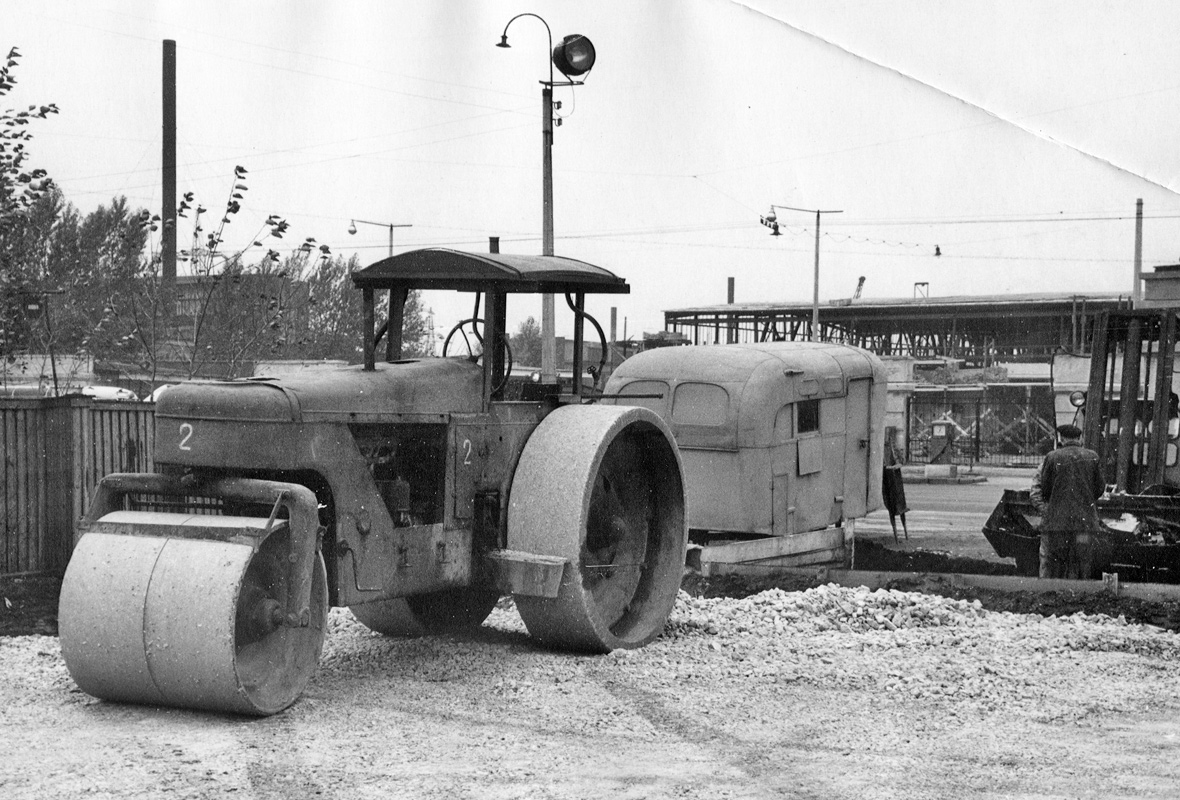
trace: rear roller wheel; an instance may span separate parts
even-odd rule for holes
[[[81,537],[64,576],[59,605],[59,633],[63,657],[74,681],[88,694],[110,700],[262,715],[277,713],[295,701],[314,673],[323,645],[328,607],[325,569],[320,557],[313,572],[309,627],[295,628],[281,624],[286,601],[289,536],[284,528],[266,537],[257,550],[247,544],[197,539],[90,532]],[[181,515],[139,514],[146,522]],[[131,512],[120,512],[103,518],[128,517]]]
[[[660,418],[648,409],[616,406],[567,406],[550,413],[529,439],[513,479],[508,525],[509,548],[568,559],[557,598],[516,595],[516,605],[532,637],[551,646],[596,652],[642,646],[660,634],[674,603],[682,575],[687,539],[684,487],[679,457],[672,435]]]
[[[495,606],[500,596],[498,592],[464,587],[404,598],[394,598],[349,607],[356,619],[372,630],[389,636],[416,636],[467,631],[480,627]]]

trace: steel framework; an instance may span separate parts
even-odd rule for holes
[[[1009,295],[840,300],[819,308],[819,340],[857,345],[880,355],[911,355],[917,358],[961,358],[965,366],[986,367],[999,362],[1047,362],[1054,352],[1089,353],[1094,323],[1100,313],[1129,307],[1129,298],[1123,295],[1025,294]],[[665,330],[683,334],[693,344],[710,344],[807,339],[810,331],[812,307],[805,304],[738,303],[665,310]]]

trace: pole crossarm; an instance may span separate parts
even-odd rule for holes
[[[395,228],[405,228],[412,227],[412,224],[400,223],[390,223],[371,221],[353,218],[350,225],[349,234],[356,234],[355,225],[358,223],[380,227],[387,228],[389,232],[388,254],[390,258],[393,256],[393,237]]]
[[[813,285],[812,315],[811,324],[811,341],[819,341],[819,269],[820,247],[820,229],[821,215],[828,214],[843,213],[842,210],[809,209],[778,204],[771,204],[771,214],[767,216],[773,222],[775,209],[787,210],[805,213],[814,213],[816,218],[815,232],[814,278]],[[779,232],[776,225],[775,233]]]
[[[412,224],[398,224],[392,223],[376,222],[359,219],[353,219],[352,222],[357,223],[373,225],[381,227],[389,228],[412,227]]]
[[[775,204],[771,204],[771,209],[789,210],[815,214],[836,213],[843,213],[843,210],[822,210],[801,208]]]

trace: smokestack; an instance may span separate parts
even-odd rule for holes
[[[1140,307],[1142,300],[1142,235],[1143,213],[1143,201],[1140,197],[1136,203],[1136,218],[1134,251],[1132,308]]]
[[[737,342],[737,328],[735,320],[731,314],[727,332],[727,343],[732,344]],[[730,276],[727,280],[727,303],[731,305],[735,302],[735,278]]]

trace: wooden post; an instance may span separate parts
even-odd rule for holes
[[[375,325],[374,292],[372,288],[367,287],[362,290],[362,326],[364,371],[375,371]]]
[[[386,362],[392,362],[402,358],[404,330],[404,309],[409,291],[405,286],[395,286],[389,290],[389,302],[388,319],[386,335]]]
[[[1130,468],[1134,447],[1135,427],[1138,415],[1138,395],[1142,341],[1141,320],[1137,317],[1131,317],[1128,322],[1124,346],[1123,367],[1120,390],[1119,411],[1119,428],[1117,441],[1116,470],[1116,491],[1136,491],[1141,487],[1129,486]]]

